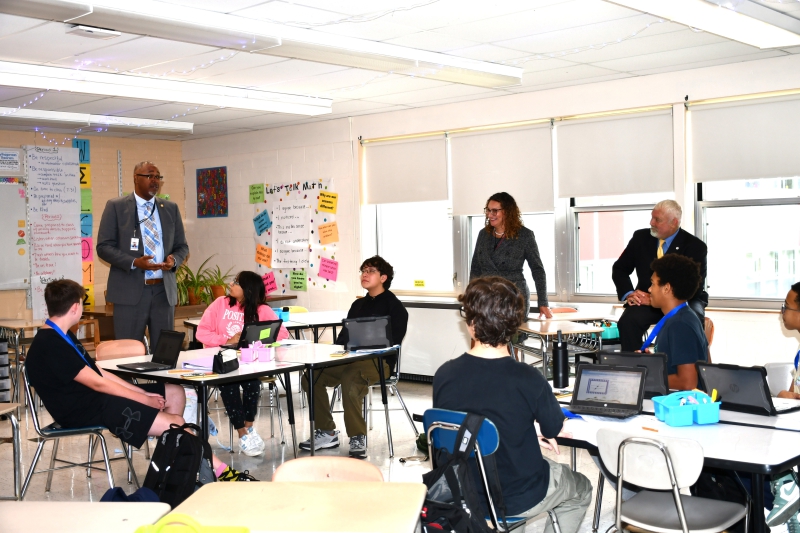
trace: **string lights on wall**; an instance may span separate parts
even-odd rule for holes
[[[14,109],[0,113],[0,116],[6,116],[11,115],[15,113],[21,109],[25,108],[30,105],[44,97],[47,92],[49,92],[49,88],[41,93],[37,96],[27,102],[21,104]]]

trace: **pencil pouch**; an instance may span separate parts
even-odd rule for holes
[[[220,351],[216,354],[214,356],[212,368],[213,372],[220,374],[225,374],[233,371],[239,368],[239,362],[235,350],[226,349]]]

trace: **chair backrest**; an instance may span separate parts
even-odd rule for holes
[[[300,458],[284,462],[275,471],[272,478],[272,482],[287,482],[354,481],[383,482],[384,478],[381,472],[375,465],[359,459],[331,456],[314,456]]]
[[[383,348],[392,346],[391,333],[391,320],[389,316],[380,316],[378,317],[368,317],[349,319],[344,319],[341,324],[348,332],[348,341],[345,348],[349,350],[361,348]]]
[[[94,350],[100,342],[99,320],[95,319],[82,319],[70,329],[78,338],[88,351]],[[81,328],[83,328],[83,337],[79,336]],[[92,330],[91,334],[87,331],[90,326]]]
[[[780,392],[787,389],[792,383],[792,374],[794,367],[792,362],[773,362],[764,364],[767,374],[767,380],[771,395],[776,396]]]
[[[698,478],[703,467],[704,455],[701,445],[694,440],[662,436],[655,437],[635,435],[631,433],[609,428],[600,428],[597,433],[597,442],[602,461],[608,470],[615,475],[619,474],[618,463],[621,453],[623,457],[623,471],[620,479],[647,489],[658,490],[672,490],[670,478],[667,457],[672,464],[678,488],[688,487],[694,484]]]
[[[308,309],[304,307],[300,306],[288,306],[288,310],[290,314],[293,313],[307,313]]]
[[[41,429],[36,410],[33,396],[31,392],[30,384],[28,379],[26,367],[23,363],[21,370],[23,378],[26,400],[35,431],[39,436],[44,437],[41,432]]]
[[[435,426],[430,435],[432,442],[433,448],[444,448],[453,453],[457,431],[468,413],[441,409],[433,408],[425,411],[423,415],[423,423],[426,434],[433,424]],[[499,433],[495,424],[490,419],[484,419],[477,437],[477,442],[483,456],[494,454],[499,446]],[[434,457],[431,451],[430,456]]]
[[[146,355],[145,345],[141,341],[130,339],[119,339],[117,340],[106,341],[97,345],[95,355],[98,361],[122,358]]]

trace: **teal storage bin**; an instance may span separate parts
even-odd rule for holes
[[[602,324],[603,331],[601,334],[601,339],[618,339],[619,335],[617,324],[618,323],[612,322],[607,326]]]
[[[290,315],[289,311],[285,311],[280,308],[272,308],[272,309],[275,313],[279,319],[285,322],[290,320],[289,315],[290,317]]]
[[[688,426],[694,424],[710,424],[719,422],[719,416],[720,402],[711,403],[710,397],[705,393],[698,391],[679,391],[666,396],[657,396],[652,399],[654,404],[657,419],[671,426],[676,427]],[[687,401],[682,406],[680,401],[692,396],[699,403],[695,404]]]

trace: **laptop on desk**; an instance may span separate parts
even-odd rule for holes
[[[708,394],[716,388],[722,409],[771,416],[792,412],[800,410],[800,400],[777,398],[772,398],[767,381],[766,368],[758,366],[748,367],[734,365],[697,362],[698,386]]]
[[[645,367],[582,364],[577,367],[575,384],[569,409],[572,413],[619,418],[627,418],[641,413],[647,372]]]
[[[149,372],[174,369],[177,365],[178,360],[183,344],[185,336],[185,332],[180,332],[169,330],[162,330],[151,362],[118,364],[116,368],[141,372]]]
[[[669,395],[669,391],[667,361],[667,355],[664,353],[654,353],[654,354],[630,352],[600,352],[598,362],[603,365],[638,366],[643,366],[647,368],[644,395],[644,399],[651,399],[655,396]]]
[[[277,320],[272,320],[255,322],[244,324],[238,343],[222,345],[221,348],[234,349],[234,350],[248,347],[252,342],[260,341],[265,345],[270,345],[276,342],[283,321],[279,319]]]

